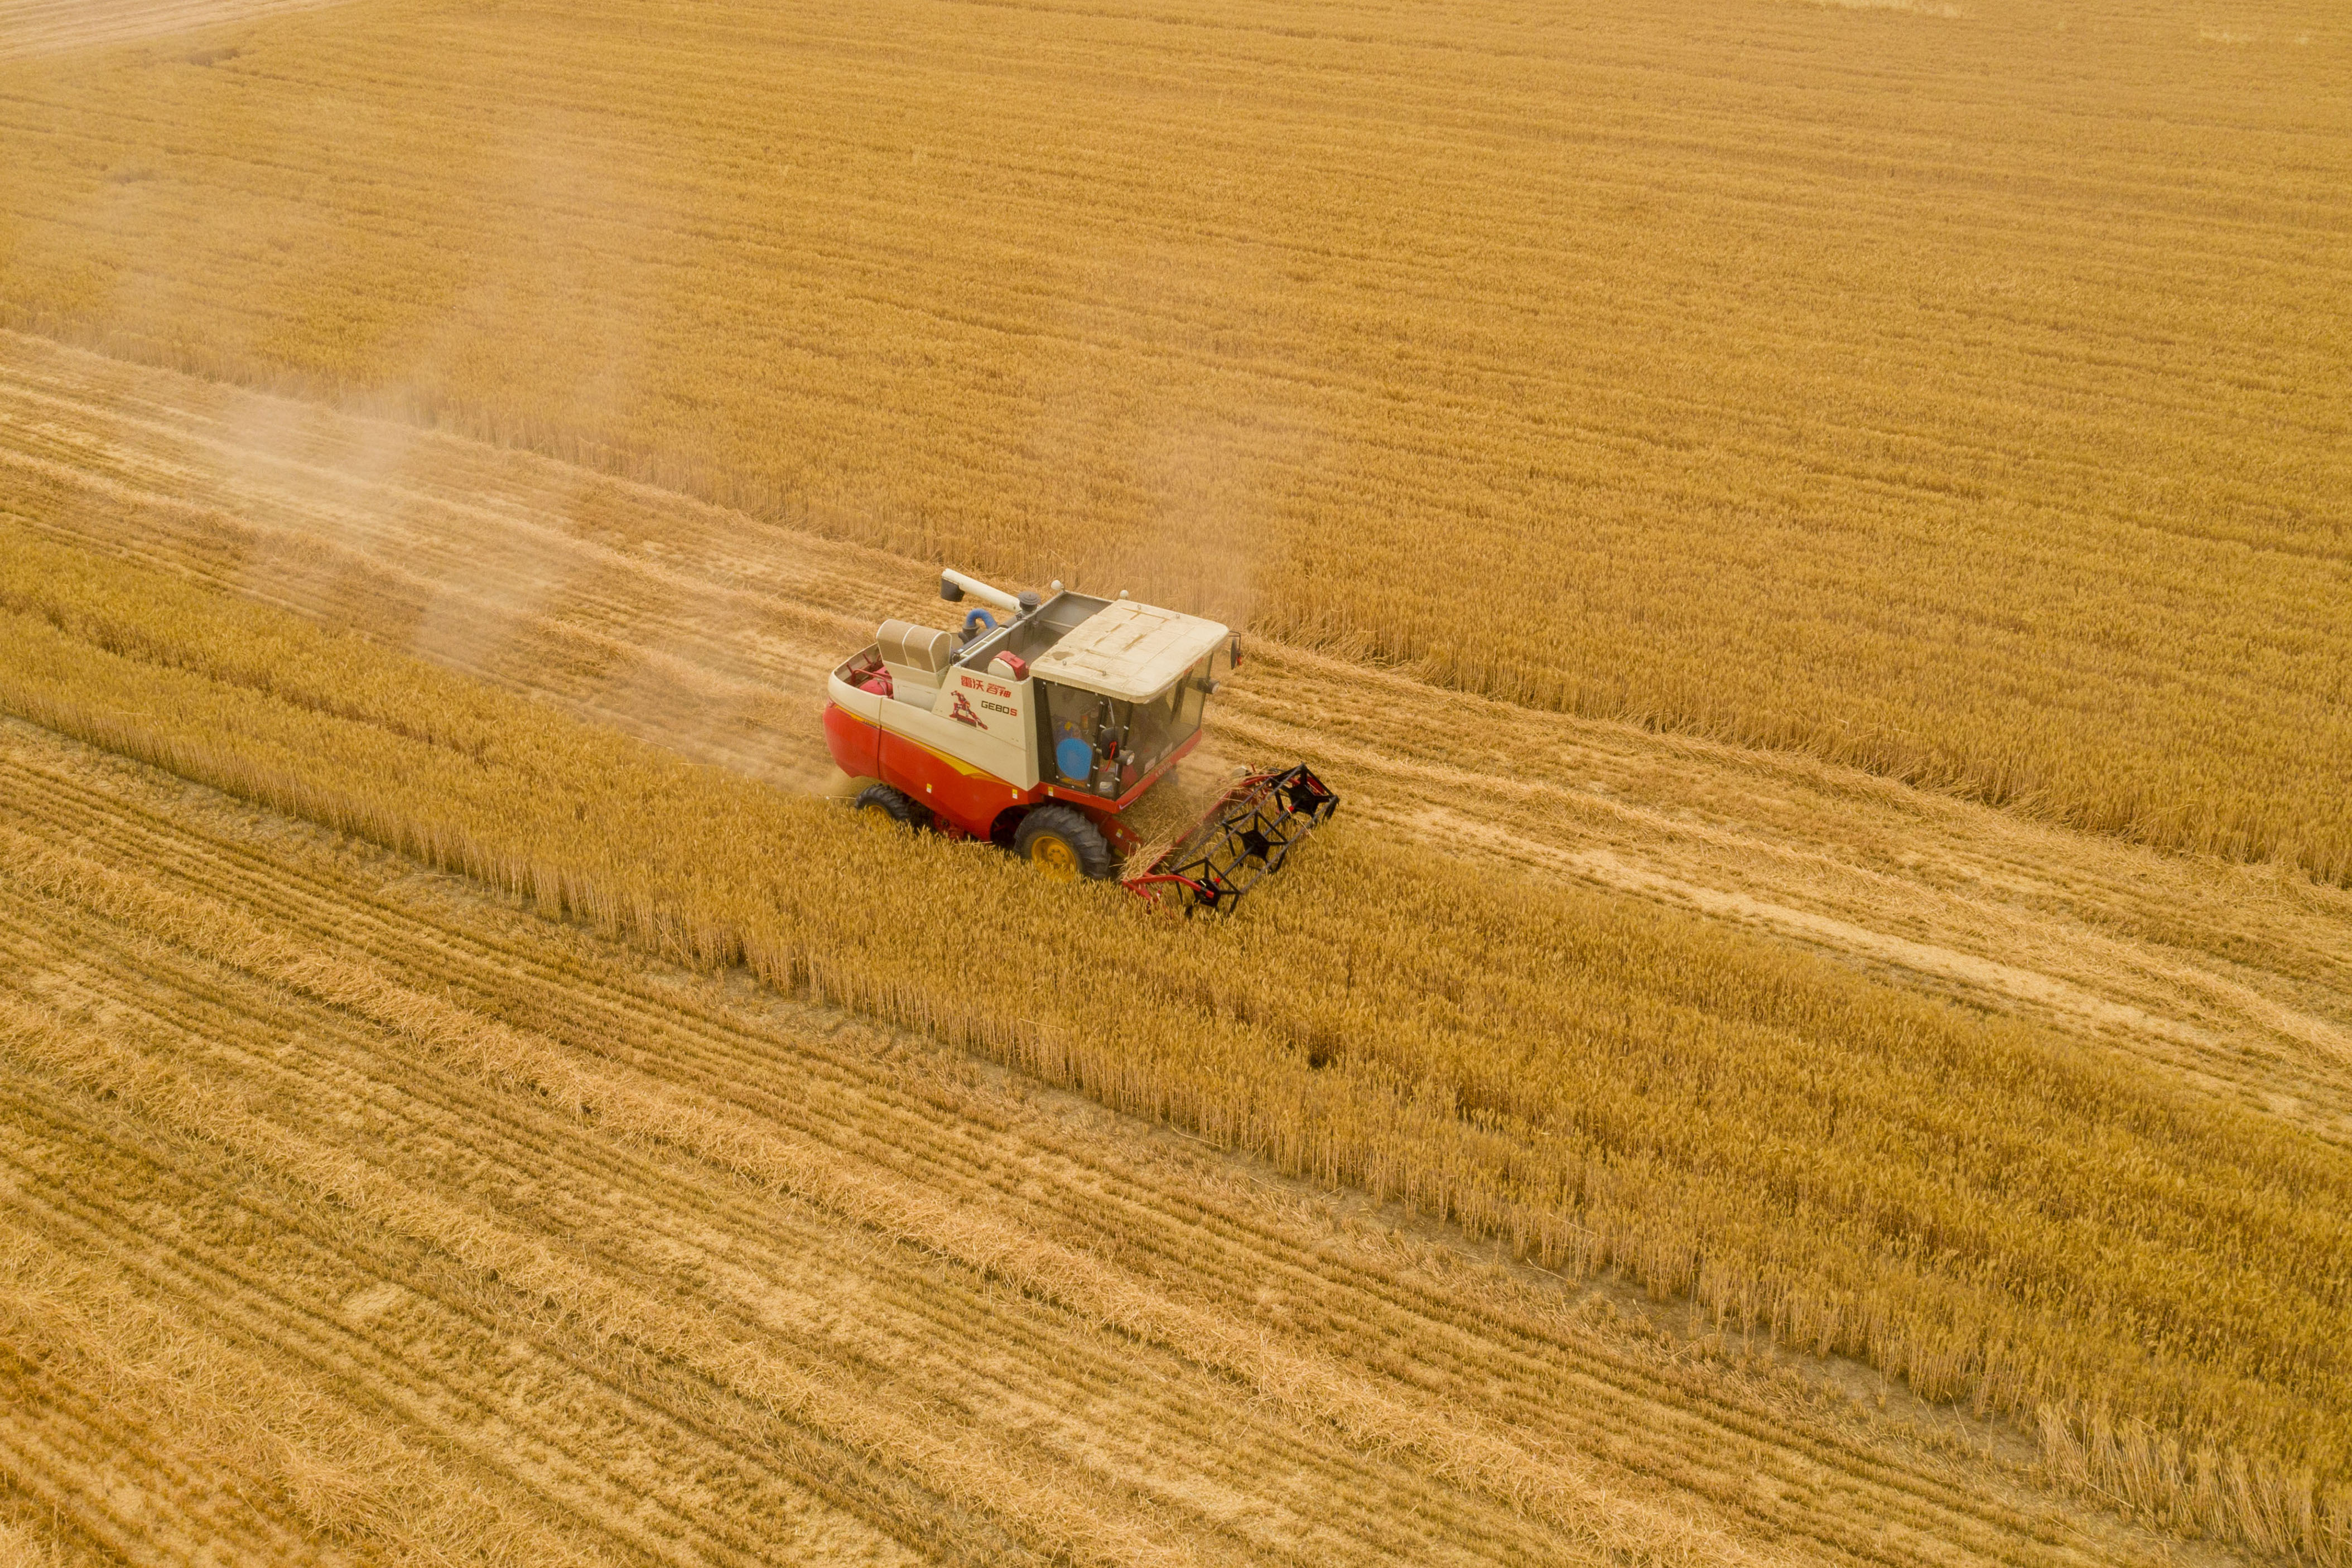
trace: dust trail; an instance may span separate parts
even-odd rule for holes
[[[1258,639],[1212,710],[1211,747],[1224,760],[1307,760],[1383,829],[1530,876],[1594,881],[1766,928],[1916,986],[2065,1028],[2254,1109],[2338,1140],[2352,1134],[2352,894],[2287,874],[2136,849],[1818,762],[1523,709]],[[0,334],[0,519],[285,606],[569,708],[693,758],[795,788],[824,788],[833,774],[816,719],[824,673],[887,616],[939,620],[931,569],[912,559],[819,538],[650,487],[435,432],[336,413]]]
[[[1142,597],[1240,625],[1254,622],[1290,566],[1283,530],[1274,526],[1299,474],[1316,472],[1333,445],[1313,389],[1232,375],[1274,341],[1274,328],[1234,306],[1262,296],[1270,266],[1246,248],[1203,238],[1088,256],[1074,262],[1045,295],[1039,339],[1057,346],[1043,370],[1024,444],[1055,458],[1047,470],[1129,498],[1150,520],[1129,539],[1105,539],[1055,565],[1055,575],[1112,591],[1128,587]],[[1152,340],[1181,376],[1171,384],[1137,382],[1096,350],[1103,341]],[[1051,497],[1013,497],[1011,505],[1049,504]]]

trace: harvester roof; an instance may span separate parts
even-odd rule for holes
[[[1096,692],[1117,700],[1145,701],[1157,697],[1225,641],[1229,629],[1217,622],[1129,600],[1114,601],[1067,632],[1032,663],[1031,671],[1037,677]]]

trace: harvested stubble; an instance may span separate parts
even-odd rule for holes
[[[1607,896],[1491,883],[1453,862],[1335,831],[1236,923],[1156,920],[1110,889],[1043,887],[1010,862],[961,847],[863,832],[823,806],[674,758],[288,616],[11,533],[0,559],[0,703],[10,712],[456,868],[703,966],[741,961],[764,978],[910,1026],[1317,1178],[1402,1197],[1559,1269],[1622,1268],[1663,1294],[1690,1291],[1723,1322],[1868,1358],[1929,1396],[2053,1416],[2053,1433],[2145,1421],[2174,1457],[2135,1500],[2168,1521],[2343,1560],[2352,1375],[2352,1156],[2294,1133],[2150,1089],[2133,1073],[2020,1025],[1979,1019],[1759,941]],[[2130,1447],[2094,1442],[2061,1452],[2106,1490]]]
[[[1892,1568],[2089,1568],[2147,1561],[2162,1544],[2030,1485],[2031,1446],[1953,1441],[1941,1413],[1867,1415],[1778,1365],[1759,1369],[1440,1233],[1294,1184],[835,1012],[669,968],[382,852],[12,722],[0,727],[0,1531],[105,1542],[105,1561],[893,1561],[888,1536],[939,1562],[1877,1563]]]
[[[2009,0],[1923,7],[1617,0],[1547,12],[1515,4],[882,5],[404,0],[268,20],[236,33],[234,56],[158,46],[0,72],[0,319],[227,376],[345,393],[785,516],[832,535],[1019,577],[1111,582],[1496,696],[1809,751],[2101,829],[2352,875],[2345,494],[2352,492],[2344,251],[2352,171],[2334,120],[2348,36],[2322,0],[2246,0],[2218,30],[2207,0]]]

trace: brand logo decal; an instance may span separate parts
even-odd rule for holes
[[[1018,721],[1022,710],[1011,701],[1018,695],[1011,688],[994,681],[961,674],[948,717],[986,730],[1000,720]]]

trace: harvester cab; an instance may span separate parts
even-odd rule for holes
[[[1239,638],[1221,623],[1129,600],[1093,598],[1053,585],[1049,595],[1007,593],[957,571],[941,574],[941,599],[966,608],[957,632],[885,621],[875,642],[833,672],[824,719],[828,748],[844,773],[868,782],[856,806],[910,826],[1006,847],[1055,878],[1117,878],[1140,896],[1179,898],[1190,907],[1226,910],[1337,809],[1337,798],[1304,766],[1240,776],[1186,832],[1151,850],[1126,817],[1200,742],[1205,703],[1240,660]]]

